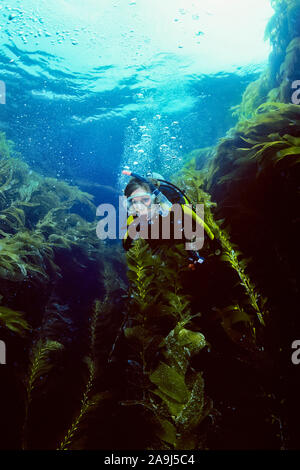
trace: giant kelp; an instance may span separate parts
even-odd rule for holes
[[[261,213],[261,207],[253,208],[246,203],[247,200],[251,203],[251,192],[247,199],[247,184],[252,185],[257,181],[265,183],[265,176],[272,169],[276,169],[272,162],[266,163],[261,176],[255,179],[255,172],[251,173],[247,164],[244,170],[245,182],[231,176],[223,180],[222,171],[228,162],[219,160],[212,177],[208,171],[198,171],[190,165],[188,169],[182,171],[178,178],[184,185],[185,191],[193,202],[203,203],[205,207],[205,220],[215,235],[215,240],[207,242],[201,252],[205,260],[202,266],[194,274],[194,278],[190,277],[184,292],[192,294],[193,308],[201,310],[202,316],[194,320],[204,334],[210,347],[201,355],[196,357],[194,362],[203,372],[210,393],[214,401],[215,413],[219,414],[221,430],[229,425],[225,422],[235,418],[224,407],[224,403],[244,416],[244,427],[254,430],[258,423],[265,437],[261,442],[273,447],[286,445],[287,433],[285,427],[285,412],[281,404],[283,399],[280,381],[274,373],[275,364],[272,356],[278,344],[278,308],[277,299],[270,287],[269,268],[266,264],[267,272],[261,269],[265,259],[269,259],[268,250],[271,246],[264,238],[258,255],[249,248],[248,236],[251,229],[254,233],[256,228],[263,227],[262,234],[266,235],[266,226],[262,224],[266,213]],[[261,445],[254,437],[243,440],[244,429],[235,423],[229,433],[232,444],[235,448]],[[238,136],[224,141],[216,149],[216,156],[220,148],[232,160],[234,153],[230,146],[230,142],[245,142]],[[216,428],[207,440],[212,447],[228,445],[220,442]],[[257,408],[257,413],[250,417],[245,410],[247,401]],[[239,378],[245,374],[251,383],[249,390],[245,390]],[[260,237],[255,232],[250,239],[250,244],[261,243]],[[220,374],[220,357],[224,357],[222,363],[227,375]],[[234,433],[235,425],[239,430],[238,440]],[[253,155],[261,149],[263,145],[253,149]],[[261,250],[263,246],[267,248],[265,257]],[[220,397],[216,391],[219,387],[223,392]],[[253,217],[260,221],[253,226]],[[224,380],[230,384],[227,392]],[[277,426],[285,430],[279,433]],[[289,141],[285,139],[285,146],[289,145]],[[270,417],[276,415],[276,421]],[[276,357],[280,353],[277,348]],[[239,170],[240,161],[236,166]]]
[[[26,397],[25,398],[25,413],[23,429],[22,444],[22,449],[27,449],[27,430],[29,418],[30,407],[34,393],[39,386],[41,386],[42,381],[46,377],[53,365],[53,358],[51,362],[51,354],[63,348],[62,344],[56,341],[39,339],[33,347],[31,351],[31,354],[28,374],[25,380]]]
[[[300,122],[300,114],[299,107],[295,105],[279,103],[265,103],[258,108],[254,117],[250,120],[239,122],[233,131],[231,137],[223,140],[217,148],[215,158],[211,161],[206,180],[206,189],[211,192],[213,187],[213,197],[219,199],[218,195],[222,194],[224,210],[228,207],[228,212],[232,206],[231,196],[228,200],[227,187],[232,195],[235,190],[239,191],[239,199],[235,196],[239,209],[243,211],[243,200],[255,194],[255,186],[259,186],[264,179],[273,176],[283,177],[283,181],[295,168],[299,163],[299,140],[297,136]],[[243,187],[241,192],[241,183]]]
[[[294,91],[292,87],[294,81],[299,80],[299,49],[300,27],[300,7],[299,0],[272,0],[272,6],[275,11],[274,15],[270,19],[265,31],[265,39],[270,41],[272,48],[267,69],[262,73],[260,78],[248,86],[244,94],[243,99],[240,105],[235,111],[240,119],[247,119],[253,116],[258,106],[268,101],[275,101],[287,103],[291,102],[291,98]]]
[[[193,272],[187,270],[187,255],[183,247],[163,248],[154,252],[140,239],[134,244],[127,257],[129,290],[119,275],[121,252],[118,246],[107,247],[96,239],[94,225],[88,220],[94,209],[89,195],[53,178],[44,178],[30,170],[25,163],[11,156],[13,144],[0,135],[0,246],[2,253],[1,290],[4,306],[0,307],[0,320],[9,334],[28,332],[31,340],[22,342],[14,358],[27,372],[24,378],[24,401],[18,425],[23,431],[23,447],[71,449],[90,448],[193,449],[214,448],[285,448],[295,446],[297,422],[289,416],[288,407],[297,408],[297,396],[289,405],[295,383],[290,378],[287,362],[290,337],[299,326],[296,309],[299,292],[295,282],[298,265],[294,255],[298,241],[299,125],[299,107],[288,104],[290,83],[298,69],[299,1],[281,0],[273,3],[276,10],[266,32],[273,45],[269,66],[260,79],[247,89],[239,111],[240,121],[216,147],[195,150],[177,181],[194,203],[204,203],[205,220],[215,235],[215,241],[207,240],[202,252],[205,262]],[[203,155],[210,157],[209,167],[203,168]],[[18,447],[20,436],[14,436],[13,446]],[[25,348],[29,359],[22,362]],[[2,403],[11,404],[10,396]],[[27,322],[33,320],[31,332]],[[26,298],[27,287],[32,294]]]
[[[297,171],[299,164],[299,144],[300,108],[296,105],[277,103],[266,103],[259,107],[255,115],[251,120],[239,122],[232,133],[232,137],[224,140],[217,148],[216,155],[210,165],[206,186],[218,201],[221,193],[224,210],[228,207],[228,213],[232,208],[232,197],[236,202],[236,208],[243,212],[243,205],[249,204],[249,197],[255,198],[256,191],[264,181],[268,180],[270,185],[274,185],[274,178],[282,179],[282,184]],[[239,202],[236,192],[239,191]]]
[[[80,434],[82,423],[87,416],[96,408],[100,401],[107,399],[110,395],[110,391],[103,391],[95,393],[96,383],[96,377],[103,368],[103,364],[99,362],[99,351],[98,347],[99,337],[99,330],[103,324],[101,324],[101,317],[111,313],[111,298],[116,288],[116,279],[112,277],[112,272],[108,266],[104,266],[104,273],[105,294],[103,300],[96,299],[92,311],[89,328],[89,348],[88,355],[84,358],[88,369],[88,375],[82,395],[79,408],[70,426],[59,443],[58,450],[67,450],[74,447]]]
[[[1,153],[2,157],[0,161],[1,199],[0,227],[1,243],[1,277],[14,281],[21,280],[26,277],[27,282],[36,272],[48,279],[51,272],[59,273],[60,269],[58,265],[54,260],[58,253],[59,248],[70,249],[77,247],[89,258],[96,260],[99,242],[94,235],[95,226],[89,222],[95,213],[95,206],[91,203],[92,196],[64,182],[50,178],[45,178],[31,171],[25,163],[17,158],[13,158],[10,154],[13,144],[5,140],[4,134],[1,134]],[[85,207],[86,221],[78,212],[78,207]]]
[[[207,178],[207,172],[199,172],[196,168],[196,161],[192,161],[182,169],[178,178],[185,181],[185,193],[189,198],[195,208],[197,204],[204,204],[204,209],[205,221],[212,231],[218,244],[214,241],[215,247],[211,244],[204,247],[204,256],[212,256],[210,250],[213,249],[218,256],[218,260],[225,261],[232,269],[238,277],[240,286],[244,291],[244,299],[240,292],[239,299],[235,304],[218,310],[221,316],[223,325],[225,330],[230,336],[236,340],[240,340],[242,335],[232,329],[232,324],[241,322],[247,327],[249,339],[255,339],[256,322],[254,316],[258,319],[261,324],[265,324],[264,319],[265,313],[264,309],[267,299],[256,290],[253,282],[246,271],[248,262],[243,256],[237,245],[231,241],[228,232],[221,226],[224,221],[216,221],[213,212],[216,208],[217,204],[211,201],[211,195],[204,189]]]
[[[92,202],[93,197],[76,187],[54,178],[48,178],[33,172],[14,150],[13,142],[7,140],[2,132],[0,138],[0,261],[1,295],[0,318],[1,337],[9,344],[10,353],[10,361],[14,361],[19,378],[19,382],[24,381],[24,419],[22,424],[22,413],[16,417],[10,406],[9,390],[3,387],[1,393],[3,403],[7,403],[6,409],[1,411],[4,422],[16,419],[15,430],[11,433],[17,432],[13,446],[18,447],[17,440],[22,441],[23,448],[30,448],[36,445],[35,438],[44,437],[35,433],[36,420],[40,413],[39,402],[41,396],[52,384],[51,377],[58,372],[51,366],[65,360],[62,355],[58,357],[54,352],[61,344],[70,348],[79,336],[80,327],[88,322],[86,316],[95,298],[101,296],[103,287],[102,268],[112,272],[113,266],[120,264],[120,254],[103,243],[96,237],[96,208]],[[13,375],[9,376],[7,387],[11,384],[12,393],[16,386]],[[114,273],[113,277],[118,286],[122,285],[122,280]],[[44,434],[51,433],[47,426],[48,415],[45,422]],[[85,399],[79,416],[84,415]],[[89,390],[92,381],[90,368],[90,378],[87,385]],[[29,371],[25,378],[23,372],[27,367]],[[53,432],[53,442],[58,436]],[[22,335],[21,339],[17,340],[17,335]],[[19,355],[19,347],[24,354]],[[13,415],[8,417],[9,409]],[[76,296],[73,290],[75,286]],[[44,380],[49,376],[50,380]]]
[[[259,377],[257,384],[261,391],[255,390],[257,403],[265,402],[265,408],[268,412],[261,421],[262,428],[268,423],[277,426],[277,444],[271,425],[267,430],[273,446],[281,448],[295,447],[297,441],[295,437],[296,421],[289,411],[297,405],[292,386],[295,381],[289,358],[289,346],[292,342],[295,329],[299,328],[299,321],[296,315],[296,307],[299,303],[298,264],[295,255],[297,249],[299,230],[300,107],[291,103],[293,90],[292,81],[298,79],[299,61],[298,49],[300,1],[284,1],[273,2],[276,11],[266,30],[266,36],[270,37],[273,47],[268,67],[257,82],[252,83],[246,90],[240,107],[239,121],[217,145],[206,167],[199,171],[193,160],[179,176],[192,200],[204,203],[205,207],[206,221],[211,227],[220,243],[215,253],[208,254],[207,264],[198,275],[199,284],[207,289],[203,300],[202,330],[209,341],[211,328],[219,320],[229,339],[240,346],[235,357],[241,356],[246,370],[251,362],[266,378]],[[221,264],[225,262],[239,277],[232,277]],[[207,281],[212,276],[216,279],[212,289]],[[223,413],[222,404],[215,400],[217,408]],[[209,304],[209,295],[213,295],[213,306]],[[242,413],[243,405],[241,401],[237,407]],[[212,350],[219,347],[211,340]],[[254,311],[259,322],[255,321]],[[273,403],[268,399],[272,396]]]
[[[189,307],[189,298],[183,293],[179,272],[185,269],[180,248],[176,251],[164,248],[160,253],[152,253],[145,241],[139,239],[128,253],[128,261],[131,298],[125,335],[132,344],[132,358],[140,366],[140,377],[132,398],[121,403],[139,409],[145,414],[146,423],[153,433],[148,431],[148,441],[144,443],[150,448],[169,448],[173,449],[198,448],[206,444],[201,441],[198,429],[199,425],[209,413],[213,405],[206,396],[204,390],[204,381],[201,373],[190,369],[190,358],[206,345],[205,337],[199,332],[185,327],[193,321]],[[173,269],[172,260],[177,269]]]

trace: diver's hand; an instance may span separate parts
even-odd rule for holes
[[[195,271],[199,265],[200,266],[204,262],[204,258],[200,256],[198,252],[197,251],[193,251],[189,254],[189,258],[188,259],[190,263],[189,262],[188,268],[193,271]]]

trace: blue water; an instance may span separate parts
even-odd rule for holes
[[[1,79],[6,85],[6,105],[0,105],[0,127],[16,145],[16,149],[31,168],[45,175],[60,178],[83,186],[88,183],[97,203],[108,200],[124,187],[125,181],[120,177],[122,169],[128,167],[142,174],[152,169],[168,179],[181,167],[192,150],[216,144],[236,122],[230,107],[238,105],[248,84],[257,78],[265,66],[268,58],[269,46],[263,42],[263,30],[272,12],[269,1],[260,1],[260,9],[247,0],[244,5],[245,13],[240,18],[240,25],[231,16],[241,2],[228,1],[228,15],[222,1],[198,2],[178,0],[161,4],[154,0],[151,9],[146,1],[86,1],[83,6],[78,0],[41,2],[31,0],[21,1],[13,0],[8,5],[0,3],[0,46]]]

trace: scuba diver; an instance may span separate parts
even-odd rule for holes
[[[123,170],[123,175],[132,176],[124,191],[126,197],[127,221],[127,230],[123,239],[123,248],[128,251],[136,238],[145,238],[150,247],[155,250],[163,244],[171,246],[174,244],[186,243],[189,264],[188,266],[191,270],[195,270],[198,265],[202,264],[204,260],[199,254],[197,246],[195,242],[195,234],[201,233],[202,247],[204,240],[204,231],[212,241],[214,239],[214,235],[203,219],[193,210],[191,201],[187,197],[184,192],[172,183],[164,180],[160,175],[153,173],[146,178],[130,171]],[[186,228],[192,228],[192,232]]]

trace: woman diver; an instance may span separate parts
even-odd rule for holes
[[[164,180],[158,175],[153,173],[151,178],[145,178],[124,169],[123,174],[127,175],[132,177],[126,187],[124,193],[126,197],[127,219],[127,230],[123,240],[123,247],[128,250],[136,238],[145,238],[150,247],[154,250],[163,244],[173,245],[174,244],[185,243],[188,251],[189,269],[195,270],[197,264],[201,264],[204,260],[198,253],[199,248],[195,242],[197,235],[201,234],[202,245],[204,242],[204,230],[212,241],[214,239],[214,235],[204,221],[193,209],[191,203],[183,191],[173,184]]]

